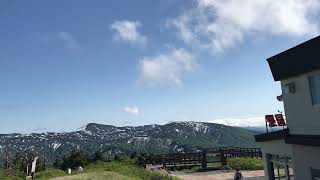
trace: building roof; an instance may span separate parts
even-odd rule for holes
[[[309,72],[320,69],[320,35],[314,38],[294,47],[287,50],[267,59],[275,81],[283,80],[284,79]]]
[[[284,140],[286,144],[293,144],[311,146],[320,146],[320,135],[307,135],[295,134],[291,134],[289,133],[289,129],[282,129],[284,130],[280,130],[266,133],[260,134],[255,135],[254,137],[256,142],[266,142],[275,140],[279,140],[283,139]]]
[[[255,136],[255,141],[258,142],[263,142],[268,141],[281,139],[285,139],[285,137],[287,137],[289,133],[289,129],[282,129],[284,130],[279,130],[271,132],[260,134],[255,135],[254,138]]]

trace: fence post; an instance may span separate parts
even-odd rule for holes
[[[204,151],[206,150],[202,151],[202,168],[207,168],[207,160],[206,151]]]
[[[162,156],[162,159],[163,167],[166,168],[166,161],[164,156]]]
[[[223,166],[227,165],[227,163],[224,151],[221,149],[220,151],[220,155],[221,165]]]

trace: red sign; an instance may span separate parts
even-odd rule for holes
[[[266,115],[265,117],[266,127],[267,133],[268,131],[268,126],[272,128],[272,127],[281,126],[286,126],[286,122],[282,114],[276,114],[274,115]]]
[[[269,127],[273,127],[277,126],[276,121],[273,115],[266,115],[265,118],[267,124],[268,122]]]
[[[278,126],[286,126],[286,123],[284,118],[282,114],[275,114],[275,118],[277,122]]]

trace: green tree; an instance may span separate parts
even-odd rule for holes
[[[93,160],[94,162],[99,161],[105,161],[105,157],[103,155],[100,151],[96,151],[93,156]]]
[[[80,151],[72,151],[70,155],[68,156],[63,157],[63,160],[61,168],[65,170],[65,169],[70,168],[76,168],[80,166],[84,167],[85,166],[87,165],[88,161],[88,160],[84,151],[78,150]]]
[[[133,159],[137,158],[138,154],[136,151],[134,151],[130,154],[130,158]]]

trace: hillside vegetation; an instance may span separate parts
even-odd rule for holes
[[[99,179],[128,180],[126,179],[135,180],[177,180],[178,178],[149,171],[145,170],[139,162],[135,155],[130,158],[118,158],[114,160],[110,161],[107,160],[103,157],[98,154],[94,159],[87,159],[85,155],[82,151],[74,151],[68,155],[64,157],[61,163],[55,164],[55,167],[51,167],[46,170],[42,170],[37,172],[35,177],[39,180],[46,180],[50,179],[55,180],[61,180],[68,179],[66,180],[81,179]],[[22,169],[21,171],[17,170],[0,170],[0,180],[21,180],[25,179],[25,173],[22,172],[26,169]],[[84,172],[78,174],[76,170],[78,166],[84,167]],[[70,175],[66,174],[66,168],[72,168],[74,172]]]
[[[247,170],[262,170],[263,168],[263,163],[261,158],[252,158],[238,157],[236,158],[228,158],[227,160],[228,166],[229,164],[232,169]]]
[[[242,128],[227,126],[219,124],[199,122],[174,122],[163,125],[154,125],[118,127],[106,125],[90,123],[84,128],[73,132],[63,133],[19,134],[8,134],[0,135],[0,157],[4,157],[6,149],[10,156],[14,156],[18,152],[31,151],[42,159],[44,154],[48,164],[52,164],[56,158],[61,158],[66,154],[75,149],[83,149],[87,155],[92,156],[94,152],[99,151],[112,159],[115,155],[128,155],[135,151],[140,153],[153,154],[172,153],[184,151],[185,152],[205,148],[220,146],[230,146],[255,147],[255,142],[253,136],[256,132]]]

